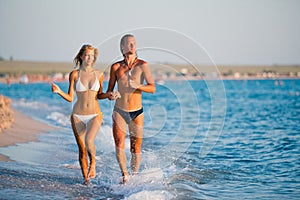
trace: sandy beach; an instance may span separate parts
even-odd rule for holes
[[[55,128],[55,127],[47,125],[46,123],[40,122],[31,118],[20,112],[14,109],[13,108],[14,117],[14,121],[11,127],[7,129],[3,129],[5,130],[0,134],[0,147],[4,147],[17,144],[18,143],[25,143],[33,141],[37,141],[39,133],[40,134],[46,133],[50,130],[56,129]],[[0,161],[5,162],[12,161],[9,157],[0,154]]]

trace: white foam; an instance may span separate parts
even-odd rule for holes
[[[97,175],[99,183],[105,185],[111,189],[115,194],[124,196],[124,198],[129,200],[134,199],[171,199],[172,195],[167,189],[163,171],[161,167],[161,161],[159,157],[153,152],[143,151],[142,154],[143,157],[139,175],[129,177],[129,181],[124,184],[120,184],[121,178],[120,174],[120,170],[114,155],[115,153],[115,145],[113,137],[112,130],[111,126],[106,125],[102,125],[98,134],[96,138],[95,144],[97,145],[97,149],[103,152],[103,154],[96,156],[98,168],[99,166],[99,171]],[[125,146],[125,150],[127,155],[127,165],[130,161],[130,154],[129,149],[130,143],[128,138],[126,138]]]
[[[40,108],[46,109],[48,108],[48,104],[47,103],[43,103],[35,101],[26,101],[25,99],[21,99],[18,101],[13,101],[13,106],[24,107],[24,108],[37,109],[42,109]]]
[[[172,199],[173,195],[166,191],[156,190],[158,191],[142,191],[135,194],[130,195],[129,197],[125,197],[125,200],[142,200],[140,199],[147,200],[153,200],[153,199],[157,200],[161,200]]]
[[[64,168],[73,169],[77,169],[75,170],[80,169],[81,169],[79,162],[77,162],[79,161],[75,162],[72,164],[64,164],[62,165]]]
[[[124,184],[119,184],[119,183],[112,185],[111,184],[111,189],[117,194],[124,195],[126,200],[127,199],[169,199],[169,198],[171,194],[165,190],[164,177],[163,171],[159,168],[153,168],[149,169],[146,169],[142,171],[139,175],[129,177],[129,181]]]
[[[95,143],[97,147],[100,151],[103,151],[107,153],[114,151],[115,147],[114,148],[114,143],[112,131],[110,126],[106,125],[102,125],[97,135],[95,141],[96,139]]]
[[[66,115],[62,113],[58,112],[51,112],[53,113],[49,113],[51,114],[46,117],[46,118],[54,121],[58,124],[64,126],[70,126],[70,121],[69,116]]]

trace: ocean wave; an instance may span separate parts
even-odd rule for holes
[[[46,119],[50,120],[54,122],[55,122],[56,125],[60,125],[65,127],[70,126],[71,126],[70,120],[69,116],[66,115],[62,113],[58,112],[54,112],[50,113],[50,115],[46,116]]]

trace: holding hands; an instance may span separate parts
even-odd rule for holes
[[[117,91],[112,91],[114,92],[110,92],[109,97],[110,100],[115,100],[119,98],[121,98],[121,96],[119,92]]]

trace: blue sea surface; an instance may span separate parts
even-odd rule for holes
[[[300,199],[300,80],[292,79],[290,80],[231,80],[167,81],[162,85],[157,85],[156,94],[143,94],[143,104],[145,115],[145,126],[143,140],[143,158],[139,175],[130,178],[128,184],[120,185],[120,172],[115,156],[111,127],[112,121],[111,116],[114,103],[108,100],[98,100],[104,115],[104,122],[98,134],[95,142],[97,149],[97,177],[92,181],[90,186],[84,186],[78,161],[77,146],[71,128],[69,117],[73,104],[65,101],[57,95],[52,93],[50,85],[46,83],[0,85],[0,93],[11,98],[13,107],[35,119],[57,127],[57,128],[39,136],[39,141],[0,148],[0,153],[8,156],[16,162],[0,162],[0,199],[193,199]],[[67,91],[68,83],[58,83],[63,90]],[[128,163],[130,156],[128,138],[126,148]],[[103,87],[107,88],[107,81]]]

